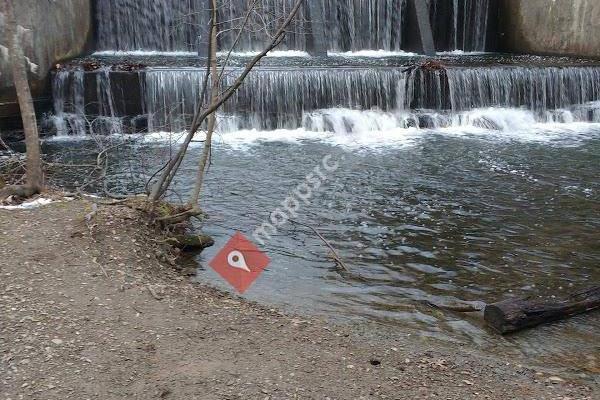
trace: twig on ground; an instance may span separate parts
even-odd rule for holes
[[[92,203],[92,211],[84,216],[84,221],[89,231],[90,236],[95,242],[95,239],[93,233],[93,229],[95,225],[91,223],[98,210],[98,206],[96,203]]]
[[[84,216],[87,223],[91,222],[92,218],[94,217],[98,210],[97,204],[93,202],[92,207],[92,211]]]
[[[158,295],[154,289],[153,289],[151,285],[146,285],[146,286],[149,292],[153,298],[159,301],[163,299],[162,297]]]
[[[92,262],[98,266],[101,270],[105,277],[110,280],[110,278],[103,266],[98,262],[96,257],[93,257],[92,260]],[[87,255],[87,253],[84,253],[86,252],[82,250],[83,253]],[[88,256],[89,258],[89,255]]]
[[[139,310],[135,305],[130,306],[138,313],[141,314],[143,314],[143,311]]]

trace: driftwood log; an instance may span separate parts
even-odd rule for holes
[[[514,332],[541,324],[571,317],[572,316],[600,308],[600,286],[596,286],[589,289],[576,293],[561,301],[553,301],[530,299],[511,299],[496,303],[487,305],[484,312],[484,319],[492,328],[502,334],[506,334]]]

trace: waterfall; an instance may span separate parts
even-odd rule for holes
[[[224,107],[220,116],[222,130],[256,129],[262,130],[306,128],[313,130],[329,130],[349,132],[361,129],[370,131],[391,127],[436,127],[473,125],[490,128],[507,126],[504,119],[514,115],[507,112],[498,113],[501,120],[493,122],[495,113],[478,111],[484,109],[519,109],[535,122],[597,121],[600,96],[600,67],[533,67],[495,66],[491,67],[454,67],[432,71],[415,68],[407,71],[397,68],[287,68],[283,69],[259,68],[250,74],[241,88]],[[195,68],[181,69],[165,69],[150,69],[145,76],[145,101],[149,116],[150,130],[185,130],[198,103],[198,91],[203,71]],[[226,76],[225,84],[231,83],[239,70],[231,69]]]
[[[402,50],[403,41],[403,28],[405,23],[406,7],[406,0],[323,0],[324,22],[328,39],[328,49],[334,51],[356,51],[364,49],[380,49],[390,51]]]
[[[596,67],[553,67],[537,68],[514,66],[509,67],[447,68],[445,72],[448,80],[451,107],[454,112],[467,110],[477,107],[524,107],[532,111],[542,113],[552,109],[560,109],[575,105],[579,105],[598,100],[600,96],[600,69]]]
[[[116,110],[111,81],[111,69],[108,67],[104,67],[96,72],[96,97],[98,110],[98,114],[91,124],[91,129],[92,133],[100,133],[104,132],[110,134],[116,134],[123,133],[123,129],[122,118],[118,117]]]
[[[305,112],[323,108],[343,107],[367,110],[376,108],[388,110],[396,107],[396,86],[403,73],[398,68],[376,69],[357,68],[340,70],[319,68],[304,68],[274,69],[263,68],[254,70],[237,92],[226,104],[223,110],[224,114],[235,115],[236,128],[270,129],[287,128],[295,128],[301,125]],[[202,69],[157,69],[146,72],[146,105],[152,130],[162,130],[168,127],[171,130],[182,130],[189,122],[198,102],[198,93],[203,73]],[[225,76],[225,85],[230,85],[242,70],[232,68]]]
[[[123,121],[130,116],[126,115],[126,110],[117,108],[115,97],[115,91],[111,84],[115,74],[110,67],[104,67],[94,71],[86,72],[81,68],[59,70],[55,73],[52,80],[52,89],[54,113],[49,119],[49,125],[52,126],[58,136],[77,135],[83,135],[89,132],[95,134],[112,134],[123,133],[125,128]],[[120,97],[125,95],[121,92]],[[137,81],[132,83],[138,85]]]
[[[471,2],[474,3],[475,9],[473,13],[474,17],[465,20],[469,25],[465,27],[461,30],[466,33],[467,39],[463,38],[462,49],[464,50],[485,51],[486,49],[488,37],[488,29],[490,14],[490,0],[480,0]]]
[[[495,14],[492,5],[495,0],[433,0],[431,3],[431,14],[432,24],[439,29],[435,29],[436,43],[438,50],[452,50],[475,51],[479,52],[488,50],[488,37],[491,24],[491,20]]]
[[[206,5],[201,0],[105,0],[96,3],[97,42],[99,50],[195,51],[204,41],[207,20]],[[310,19],[326,32],[328,48],[333,51],[345,51],[367,49],[400,50],[401,46],[406,0],[310,0],[321,13]],[[274,31],[279,23],[287,16],[295,0],[260,0],[248,25],[248,34],[241,36],[236,51],[254,51],[262,49],[268,38],[265,32],[265,21],[269,31]],[[223,21],[220,29],[226,33],[220,35],[220,48],[229,49],[236,35],[238,27],[247,7],[246,0],[228,0],[219,10],[219,21]],[[302,9],[289,29],[285,39],[279,48],[303,51],[307,49],[307,34],[310,30],[305,14],[306,10]]]
[[[51,122],[58,136],[65,136],[70,134],[83,135],[86,133],[86,122],[84,92],[84,71],[80,68],[70,71],[63,70],[56,73],[52,81],[52,87],[54,114],[51,118]]]
[[[302,57],[264,60],[248,75],[243,84],[218,112],[219,131],[298,129],[341,133],[383,131],[398,128],[476,127],[484,129],[507,130],[543,122],[600,122],[600,66],[546,66],[544,61],[528,60],[529,65],[509,65],[503,57],[485,56],[456,59],[452,57],[422,64],[404,57],[389,57],[378,60],[348,57],[338,54],[327,59]],[[92,133],[103,134],[148,131],[182,131],[188,128],[199,101],[199,92],[204,68],[175,66],[165,67],[144,67],[145,59],[138,66],[121,65],[97,67],[94,63],[58,70],[53,77],[54,115],[50,120],[59,135]],[[305,51],[315,44],[308,33],[319,34],[330,52],[358,51],[363,49],[397,51],[410,43],[414,22],[407,17],[410,10],[408,0],[308,0],[289,29],[281,49]],[[196,51],[206,35],[207,8],[204,0],[104,0],[95,3],[98,48],[102,50]],[[488,50],[496,0],[428,0],[437,48],[471,51]],[[267,40],[266,30],[272,30],[289,12],[295,0],[261,0],[248,21],[248,29],[240,38],[236,51],[257,51]],[[218,38],[221,49],[229,48],[238,32],[236,28],[248,4],[247,0],[226,0],[218,10],[221,33]],[[223,86],[229,86],[241,72],[242,59],[233,57],[234,63],[223,74]],[[185,65],[194,65],[195,59],[187,57]],[[154,66],[157,59],[152,57],[147,63]]]
[[[219,113],[219,131],[232,131],[247,129],[266,130],[303,128],[315,131],[353,132],[400,128],[436,128],[452,126],[474,126],[489,129],[508,129],[513,121],[530,122],[600,122],[600,67],[584,66],[558,67],[496,65],[485,67],[449,66],[443,69],[383,67],[260,67],[252,71],[240,88]],[[123,72],[105,68],[87,72],[80,68],[57,71],[52,82],[55,115],[50,119],[59,135],[92,133],[109,134],[144,130],[146,122],[148,131],[182,131],[186,129],[198,104],[203,68],[150,68],[137,72]],[[230,85],[242,70],[231,67],[224,74],[224,85]]]
[[[462,17],[462,21],[458,22],[461,17],[460,13],[453,16],[457,23],[458,27],[455,32],[455,37],[458,38],[460,33],[463,35],[462,42],[455,43],[455,49],[460,49],[470,51],[485,51],[487,42],[488,28],[490,13],[490,0],[464,0]],[[460,4],[460,0],[453,0],[455,2]]]
[[[134,50],[181,51],[196,50],[198,45],[199,23],[196,18],[205,8],[205,2],[200,0],[102,0],[95,3],[96,31],[97,46],[99,50]]]
[[[111,51],[178,51],[197,52],[200,46],[205,46],[208,16],[206,6],[202,0],[103,0],[95,3],[96,26],[98,50]],[[308,22],[307,8],[301,9],[295,20],[288,29],[288,34],[279,49],[307,51],[310,29],[318,35],[325,34],[325,43],[329,51],[338,52],[368,50],[398,51],[404,48],[405,40],[407,0],[309,0],[313,14]],[[431,0],[433,25],[440,27],[436,33],[439,50],[486,50],[487,34],[492,0]],[[265,30],[274,31],[292,7],[294,0],[260,0],[255,11],[249,20],[247,33],[241,36],[235,51],[243,52],[261,50],[268,39]],[[223,33],[219,37],[219,47],[224,50],[229,49],[236,36],[238,27],[247,7],[247,0],[227,0],[219,10],[219,19]],[[448,8],[448,1],[452,1],[453,6]]]

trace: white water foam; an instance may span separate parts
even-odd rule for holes
[[[319,132],[300,128],[296,129],[279,129],[270,131],[250,130],[242,130],[224,133],[215,133],[213,145],[221,145],[240,150],[262,143],[276,143],[299,144],[309,141],[314,142],[321,142],[351,148],[375,148],[393,145],[397,147],[414,145],[417,139],[421,136],[419,130],[415,128],[403,129],[398,128],[384,131],[380,131],[375,134],[371,132],[359,132],[348,135],[341,135],[330,132]],[[145,143],[176,144],[183,142],[186,133],[156,132],[151,134],[143,135],[139,138]],[[205,138],[205,132],[198,132],[194,137],[191,147],[202,146]]]
[[[198,52],[176,51],[155,51],[137,50],[135,51],[98,51],[93,53],[92,56],[107,56],[111,57],[136,56],[142,57],[151,56],[174,57],[198,57]],[[267,53],[267,57],[310,57],[309,53],[303,51],[293,50],[274,50]],[[258,50],[248,52],[232,52],[231,55],[235,57],[253,57],[259,54]],[[217,56],[226,56],[229,52],[218,52]]]
[[[199,52],[179,51],[157,51],[141,50],[121,51],[106,50],[94,52],[92,56],[120,57],[129,56],[150,57],[154,56],[171,57],[197,57]],[[328,51],[328,56],[333,57],[370,57],[375,58],[398,57],[409,57],[420,56],[416,53],[403,51],[389,51],[381,49],[377,50],[365,50],[342,52]],[[273,50],[266,54],[269,57],[310,57],[309,53],[305,51],[295,50]],[[231,55],[235,57],[253,57],[259,54],[259,51],[247,51],[245,52],[232,52]],[[450,52],[439,52],[438,55],[460,55],[485,54],[476,52],[465,52],[457,50]],[[228,52],[222,51],[217,53],[218,56],[225,56]]]
[[[412,52],[398,51],[389,51],[380,49],[378,50],[366,50],[343,52],[335,52],[329,51],[327,56],[336,57],[371,57],[375,58],[398,57],[412,57],[420,55]]]
[[[305,114],[303,118],[303,126],[309,129],[321,132],[328,131],[332,131],[336,133],[344,134],[352,132],[361,132],[384,131],[394,129],[400,127],[404,127],[398,119],[398,115],[389,112],[385,112],[378,110],[355,110],[342,108],[327,109],[319,110]]]
[[[437,135],[500,141],[535,142],[560,146],[575,146],[590,138],[600,137],[600,123],[578,122],[573,114],[566,110],[560,110],[551,114],[539,116],[528,110],[522,109],[486,108],[473,110],[452,115],[431,112],[419,114],[407,111],[387,112],[379,110],[355,110],[344,108],[333,108],[313,111],[304,115],[301,127],[296,129],[279,129],[271,130],[243,129],[238,127],[237,117],[219,115],[214,139],[216,144],[239,148],[263,142],[301,143],[305,141],[318,141],[351,148],[362,147],[375,148],[389,146],[407,146],[415,144],[419,141]],[[168,132],[160,131],[145,134],[109,136],[147,143],[179,144],[184,140],[186,132]],[[199,131],[194,137],[191,147],[202,146],[205,139],[205,132]],[[51,140],[79,139],[84,136],[57,137]],[[419,121],[427,120],[427,128],[419,127]]]
[[[304,51],[294,50],[273,50],[267,53],[267,57],[310,57],[309,53]],[[247,52],[231,52],[232,56],[241,57],[253,57],[261,53],[257,51],[249,51]],[[227,52],[219,52],[218,55],[223,56],[227,55]]]
[[[560,113],[538,117],[530,111],[521,109],[485,108],[487,109],[478,109],[455,115],[450,126],[438,128],[440,132],[449,136],[469,136],[503,141],[532,142],[551,144],[561,146],[576,146],[581,144],[584,140],[600,136],[600,123],[578,122],[569,111],[564,110]]]
[[[130,56],[138,56],[142,57],[147,56],[155,56],[178,57],[184,57],[197,56],[198,54],[197,52],[177,51],[149,51],[145,50],[127,51],[114,51],[108,50],[106,51],[98,51],[93,53],[92,56],[113,56],[117,57]]]
[[[439,56],[472,56],[488,54],[488,52],[480,51],[466,51],[458,49],[454,49],[456,50],[436,52],[438,53],[435,53]]]
[[[214,133],[213,140],[215,144],[222,144],[234,147],[239,147],[248,144],[259,142],[277,142],[298,143],[303,140],[322,140],[334,134],[330,132],[317,132],[299,128],[294,130],[288,129],[281,129],[268,131],[264,131],[252,129],[248,130],[240,130],[223,133],[218,131]],[[146,143],[169,143],[178,144],[182,143],[185,139],[187,132],[173,132],[162,131],[145,134],[134,135]],[[198,131],[194,136],[190,146],[202,146],[206,138],[206,131]]]

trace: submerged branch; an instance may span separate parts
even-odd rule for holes
[[[303,223],[290,219],[289,221],[293,223],[307,227],[313,231],[323,242],[330,250],[332,253],[334,259],[346,272],[350,273],[350,271],[346,265],[340,257],[337,252],[329,242],[318,232],[316,228],[315,228],[310,225]]]

